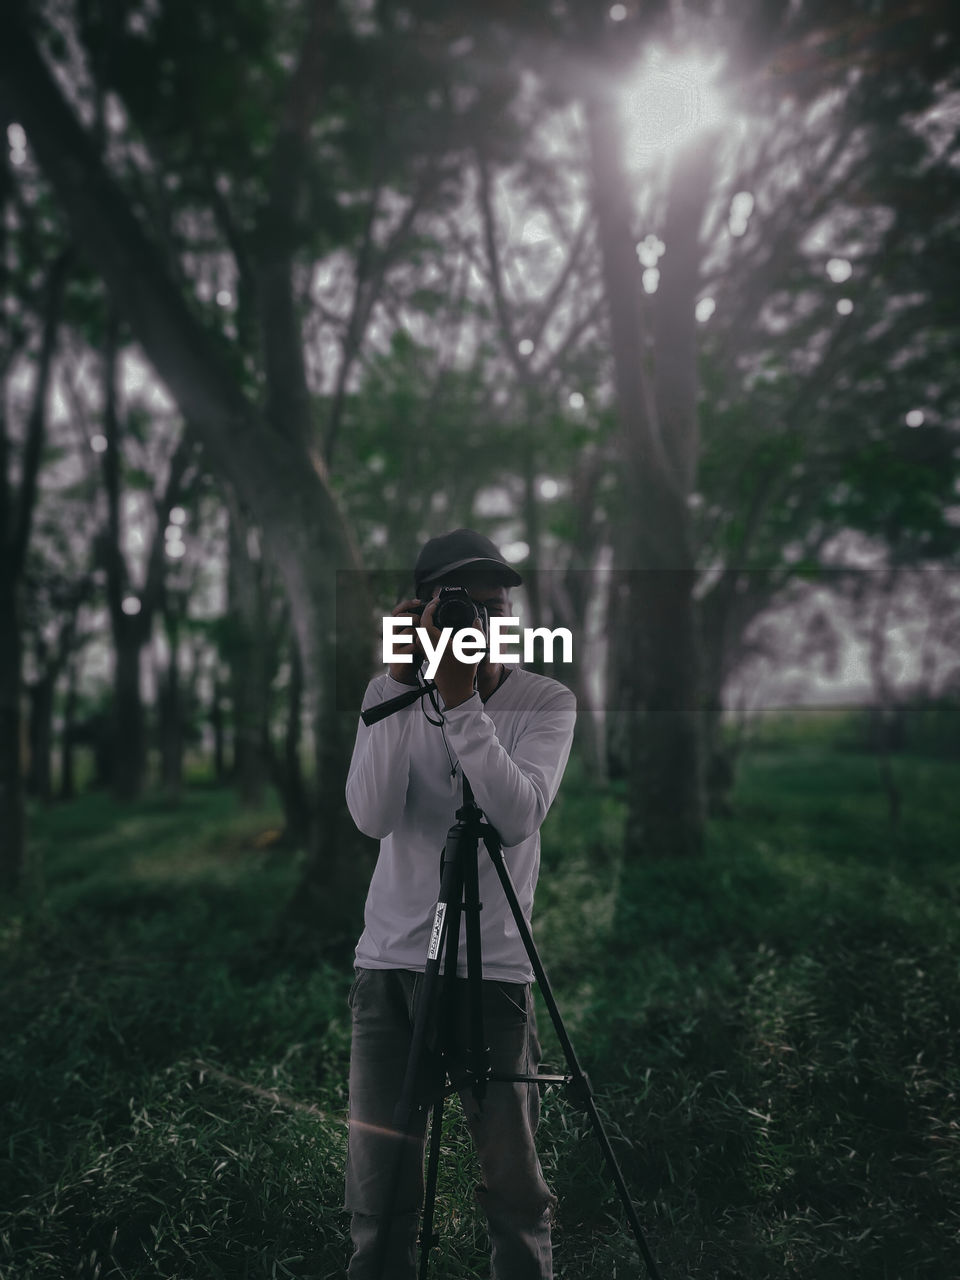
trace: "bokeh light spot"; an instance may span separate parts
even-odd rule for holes
[[[852,274],[852,265],[848,260],[840,258],[832,258],[827,262],[826,267],[827,274],[834,283],[841,283],[849,279]]]
[[[732,217],[746,221],[750,216],[754,208],[754,197],[750,192],[744,191],[736,193],[731,200],[730,213]]]
[[[655,235],[651,233],[646,236],[643,241],[639,242],[636,247],[637,256],[640,262],[644,267],[653,268],[657,266],[659,259],[665,252],[665,243]]]
[[[529,555],[529,545],[525,542],[521,540],[502,545],[501,550],[504,557],[509,563],[513,563],[521,561]]]

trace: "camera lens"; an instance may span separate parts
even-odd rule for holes
[[[459,598],[454,598],[441,601],[437,607],[434,616],[434,621],[437,627],[441,629],[449,627],[457,631],[474,625],[477,621],[478,616],[476,608],[471,601]]]

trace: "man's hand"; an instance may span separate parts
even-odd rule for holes
[[[391,617],[413,616],[414,620],[410,627],[410,639],[404,642],[397,636],[394,643],[394,652],[399,653],[411,653],[414,660],[410,663],[391,663],[388,668],[390,676],[403,684],[414,685],[418,683],[416,673],[420,665],[426,658],[414,629],[419,621],[413,609],[423,603],[418,598],[401,602],[392,611]]]
[[[469,662],[460,662],[453,652],[453,635],[440,659],[435,678],[436,685],[444,701],[445,707],[449,709],[467,700],[474,693],[474,680],[482,655]],[[440,644],[441,632],[434,624],[434,614],[439,601],[439,596],[430,601],[424,610],[419,624],[425,629],[434,648]]]

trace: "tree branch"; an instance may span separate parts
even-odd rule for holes
[[[165,529],[170,512],[185,492],[184,479],[188,469],[196,454],[197,438],[188,423],[171,458],[167,481],[163,491],[154,501],[155,525],[153,538],[148,556],[146,580],[141,595],[141,610],[136,619],[140,625],[142,636],[145,642],[149,637],[155,610],[162,601],[165,570],[164,560],[165,542]]]
[[[303,339],[293,299],[292,257],[297,235],[297,212],[308,151],[309,132],[324,90],[324,42],[336,20],[337,8],[333,0],[313,0],[309,12],[309,23],[298,64],[290,80],[281,119],[268,164],[268,197],[255,230],[257,296],[267,388],[267,411],[274,429],[304,449],[310,448],[314,432],[309,391],[304,364]]]
[[[518,350],[510,310],[504,293],[502,270],[496,239],[495,224],[490,189],[490,179],[487,161],[482,149],[478,145],[476,153],[479,181],[478,192],[483,222],[484,240],[488,265],[488,275],[493,295],[495,308],[506,354],[523,385],[530,386],[532,381],[530,369]]]
[[[550,320],[567,285],[572,277],[581,257],[591,222],[589,215],[585,214],[576,235],[573,245],[569,248],[566,260],[541,307],[530,336],[536,348],[545,329]]]
[[[327,427],[324,451],[326,463],[330,467],[341,425],[348,378],[358,356],[374,308],[382,293],[387,272],[409,236],[417,216],[440,179],[436,169],[430,168],[422,177],[405,210],[403,216],[379,255],[375,255],[373,235],[379,193],[382,188],[378,187],[372,200],[363,243],[358,261],[353,301],[342,348],[342,355]]]
[[[36,385],[27,427],[20,490],[16,503],[13,534],[9,554],[14,575],[19,576],[24,564],[36,499],[37,481],[45,431],[46,407],[57,330],[60,323],[66,279],[73,255],[73,247],[69,246],[58,255],[50,270]]]

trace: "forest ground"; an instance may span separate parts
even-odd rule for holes
[[[707,856],[695,865],[652,859],[625,871],[618,856],[625,807],[621,790],[591,788],[574,762],[544,827],[536,941],[665,1280],[759,1280],[773,1277],[953,1280],[960,1272],[960,774],[955,761],[899,753],[892,762],[905,799],[900,826],[890,824],[877,761],[831,715],[770,719],[742,759],[731,818],[710,821]],[[342,1207],[351,967],[271,950],[271,926],[297,879],[300,857],[267,844],[280,816],[274,804],[252,814],[196,777],[176,806],[157,794],[124,809],[97,793],[29,814],[34,850],[44,865],[42,898],[0,912],[0,1280],[341,1277],[349,1247]],[[585,1115],[552,1086],[544,1092],[539,1144],[546,1175],[561,1199],[554,1239],[557,1280],[638,1276],[644,1272]],[[471,1200],[477,1171],[456,1105],[445,1119],[435,1280],[487,1276],[486,1239]],[[561,1070],[563,1059],[541,1000],[537,1010],[547,1070]]]

